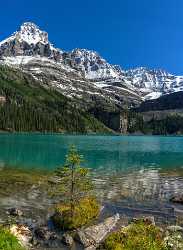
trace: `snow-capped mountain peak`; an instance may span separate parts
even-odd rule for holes
[[[44,31],[41,31],[38,26],[33,23],[29,22],[25,22],[27,23],[23,23],[20,28],[20,31],[16,32],[15,35],[16,37],[22,41],[24,41],[28,43],[29,44],[37,44],[39,42],[45,44],[49,43],[48,38],[48,33]]]
[[[60,61],[62,57],[62,51],[58,49],[54,48],[54,46],[49,42],[48,37],[48,33],[44,31],[41,30],[38,26],[31,22],[25,22],[20,26],[19,30],[14,33],[8,38],[0,42],[0,57],[6,58],[7,57],[28,56],[39,56],[44,57],[55,60],[56,61]]]
[[[8,38],[0,42],[0,46],[16,39],[17,41],[21,42],[25,42],[30,45],[32,44],[36,45],[35,44],[39,43],[39,42],[43,44],[47,44],[49,43],[48,38],[48,33],[44,31],[41,31],[38,26],[31,22],[26,22],[21,25],[19,30],[14,33]]]

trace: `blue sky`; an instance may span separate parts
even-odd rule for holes
[[[183,74],[183,0],[48,0],[23,0],[7,0],[0,3],[0,40],[6,38],[20,26],[22,22],[29,21],[35,22],[36,24],[49,33],[49,39],[55,46],[65,50],[70,50],[77,47],[90,49],[98,51],[103,57],[111,63],[121,65],[123,69],[133,68],[139,66],[145,66],[151,68],[161,68],[178,75]]]

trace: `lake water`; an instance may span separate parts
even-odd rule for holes
[[[84,165],[93,169],[92,173],[93,179],[96,185],[97,195],[104,201],[110,200],[110,211],[118,209],[118,211],[123,207],[123,212],[130,214],[129,207],[139,209],[140,213],[142,208],[148,211],[153,210],[159,213],[164,213],[168,216],[171,214],[165,211],[172,211],[172,209],[183,213],[183,208],[180,206],[176,206],[169,204],[169,198],[173,195],[183,191],[183,137],[144,136],[83,136],[63,135],[53,134],[55,135],[27,134],[6,134],[2,133],[0,136],[0,165],[3,169],[4,166],[9,166],[35,169],[33,168],[52,170],[64,163],[65,159],[65,155],[72,144],[76,146],[85,159]]]
[[[85,165],[91,168],[100,170],[102,169],[109,172],[127,171],[151,169],[170,169],[177,168],[181,169],[183,166],[183,137],[172,137],[150,136],[92,136],[50,135],[28,134],[0,134],[0,165],[19,166],[26,168],[41,168],[51,170],[64,163],[65,155],[70,145],[74,144],[85,159]]]

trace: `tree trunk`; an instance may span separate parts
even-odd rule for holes
[[[72,164],[71,169],[71,217],[73,217],[74,213],[74,164]]]

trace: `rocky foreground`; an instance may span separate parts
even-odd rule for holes
[[[24,212],[16,208],[12,208],[7,211],[7,215],[10,220],[11,217],[11,222],[16,222],[16,223],[9,225],[10,232],[17,237],[21,245],[27,249],[50,249],[54,250],[59,249],[83,249],[87,250],[102,249],[111,249],[109,248],[105,248],[105,241],[108,236],[115,232],[127,232],[131,225],[141,222],[146,226],[151,226],[155,229],[159,231],[163,237],[163,244],[168,248],[157,248],[162,249],[183,250],[183,227],[177,225],[161,226],[163,227],[156,226],[156,222],[153,216],[134,218],[129,221],[125,218],[119,215],[118,213],[106,218],[99,222],[95,223],[95,222],[91,225],[80,228],[70,231],[61,231],[54,227],[50,217],[44,224],[40,224],[33,220],[24,218]],[[175,201],[175,197],[172,199]],[[129,237],[126,234],[125,237]],[[144,249],[150,249],[149,247]]]
[[[144,223],[142,228],[138,228],[138,237],[143,236],[144,227],[152,227],[150,233],[158,231],[161,237],[161,243],[171,250],[183,250],[183,224],[181,218],[176,218],[177,214],[174,214],[171,207],[163,207],[161,211],[154,211],[153,208],[145,211],[134,205],[132,209],[126,205],[125,210],[122,206],[117,210],[107,208],[112,205],[112,201],[103,203],[104,207],[100,210],[100,214],[99,218],[95,219],[90,223],[77,229],[64,231],[54,226],[52,219],[54,211],[53,207],[58,201],[47,197],[47,180],[50,176],[37,172],[33,173],[27,172],[23,172],[19,170],[6,169],[0,172],[1,181],[0,190],[1,203],[0,216],[0,224],[5,225],[9,229],[11,233],[17,237],[22,246],[28,249],[41,250],[49,249],[54,250],[61,249],[65,250],[70,249],[77,250],[86,249],[90,250],[97,249],[113,250],[118,248],[110,248],[105,244],[107,237],[112,237],[111,243],[117,238],[110,235],[117,232],[127,239],[130,232],[131,225],[137,225],[140,220]],[[183,195],[179,194],[174,194],[170,199],[171,204],[177,204],[177,211],[181,211],[183,203]],[[153,248],[156,250],[167,250],[167,248]],[[96,190],[101,190],[101,182],[100,187]],[[167,212],[162,210],[167,208]],[[109,193],[110,190],[105,191]],[[161,216],[161,222],[159,219]]]

